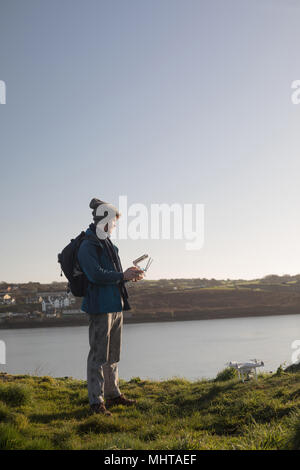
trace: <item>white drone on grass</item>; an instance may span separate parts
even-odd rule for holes
[[[257,380],[257,369],[258,367],[262,367],[264,366],[264,362],[256,359],[250,359],[250,361],[249,362],[239,363],[235,361],[231,361],[227,363],[228,367],[231,367],[236,369],[238,373],[239,378],[241,378],[243,383],[244,381],[244,374],[245,374],[249,380],[249,376],[254,370],[254,372],[256,380]]]

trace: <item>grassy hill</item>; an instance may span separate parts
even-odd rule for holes
[[[298,276],[267,276],[266,278],[249,281],[239,280],[233,280],[221,281],[201,279],[174,279],[155,281],[144,281],[135,285],[129,286],[129,290],[133,316],[138,318],[144,316],[157,321],[161,319],[198,319],[221,318],[268,315],[289,314],[298,314],[300,310],[300,280]]]
[[[67,378],[0,375],[0,449],[150,449],[154,450],[239,449],[300,449],[300,366],[295,366],[284,371],[280,366],[275,374],[260,374],[257,383],[254,379],[244,383],[239,382],[232,369],[226,369],[213,380],[204,380],[192,382],[179,378],[159,382],[134,378],[127,382],[120,380],[122,390],[127,396],[136,398],[138,402],[135,407],[126,408],[122,406],[112,408],[113,417],[90,416],[85,382]]]
[[[131,308],[130,315],[124,321],[129,322],[192,320],[227,318],[269,315],[300,314],[300,275],[291,276],[287,275],[281,276],[272,275],[248,281],[244,280],[186,279],[174,279],[144,280],[138,283],[127,283]],[[30,304],[22,303],[28,294],[35,296],[38,292],[55,290],[64,293],[66,289],[66,283],[55,283],[49,284],[29,283],[9,286],[13,291],[16,302],[14,306],[0,305],[0,312],[25,312],[41,310],[41,304]],[[48,320],[40,318],[36,320],[12,318],[1,322],[1,328],[12,327],[54,326],[76,324],[80,325],[87,324],[87,317],[83,315],[68,316],[61,314],[62,318]],[[77,299],[72,308],[80,309],[81,299]],[[2,288],[4,293],[6,285],[2,283]]]

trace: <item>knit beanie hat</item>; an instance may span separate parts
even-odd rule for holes
[[[110,214],[112,213],[118,218],[119,218],[121,214],[119,212],[117,208],[111,204],[93,197],[89,205],[89,207],[94,210],[92,212],[94,223],[96,224],[106,217]],[[97,210],[100,205],[104,205],[103,209],[104,209],[103,215],[97,215]]]

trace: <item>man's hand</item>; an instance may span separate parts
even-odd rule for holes
[[[135,281],[143,279],[144,275],[144,271],[141,270],[134,266],[129,268],[123,273],[124,275],[124,280],[129,280],[127,281],[133,280]]]
[[[142,273],[138,275],[134,280],[133,278],[133,282],[136,282],[143,279],[145,275],[145,274],[142,270]]]

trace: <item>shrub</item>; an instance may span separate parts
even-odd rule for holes
[[[284,375],[285,371],[282,365],[280,365],[277,369],[276,373],[273,375],[280,377],[280,376]]]
[[[135,383],[137,384],[142,382],[141,378],[139,377],[132,377],[129,382],[130,383]]]
[[[234,368],[230,367],[229,367],[219,372],[214,380],[215,382],[219,382],[228,381],[233,379],[237,377],[237,372]]]
[[[27,387],[23,385],[19,384],[4,384],[0,386],[0,400],[1,400],[8,405],[16,407],[21,406],[30,402],[31,396],[31,390]]]
[[[57,384],[56,383],[56,381],[53,377],[49,376],[44,376],[40,378],[40,383],[47,383],[53,385]]]
[[[294,373],[296,372],[300,372],[300,362],[292,364],[290,366],[286,367],[285,372],[290,372]]]

